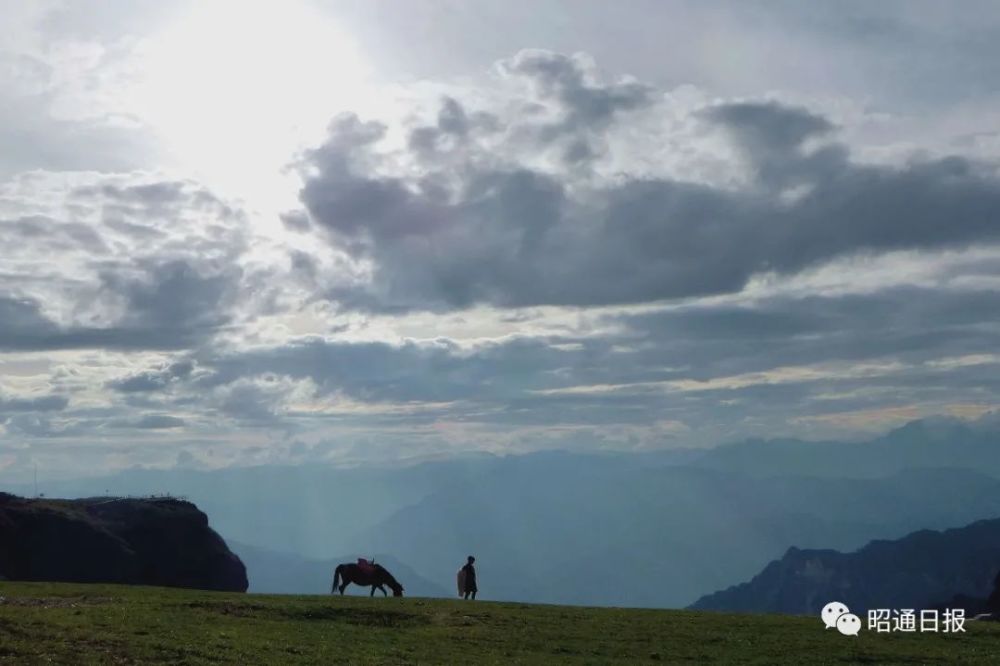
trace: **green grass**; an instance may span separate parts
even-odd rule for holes
[[[663,663],[904,663],[988,663],[1000,652],[1000,626],[969,621],[965,634],[880,634],[864,632],[854,639],[823,628],[819,618],[738,615],[666,610],[605,609],[446,600],[311,596],[246,595],[157,588],[98,585],[0,583],[0,663],[130,664],[145,663],[196,664],[358,664]]]

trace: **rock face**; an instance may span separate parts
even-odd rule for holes
[[[965,527],[941,531],[922,530],[893,541],[874,541],[852,554],[829,550],[804,550],[791,547],[781,559],[772,562],[750,581],[703,597],[692,605],[692,609],[801,614],[818,614],[825,604],[833,600],[845,603],[856,615],[872,608],[921,609],[939,607],[949,600],[980,599],[991,593],[1000,565],[1000,518],[975,522]]]
[[[248,585],[245,567],[220,536],[209,527],[207,516],[191,503],[175,499],[130,499],[96,498],[74,500],[26,499],[0,492],[0,574],[10,580],[124,583],[244,592]]]

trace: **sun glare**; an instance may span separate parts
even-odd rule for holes
[[[170,157],[180,166],[233,195],[259,200],[288,195],[279,172],[299,147],[319,139],[331,115],[362,103],[370,69],[349,36],[326,16],[301,2],[200,2],[141,45],[137,68],[137,81],[129,96],[136,114],[155,129]]]

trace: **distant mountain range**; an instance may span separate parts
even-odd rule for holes
[[[362,540],[376,550],[395,553],[432,580],[449,580],[456,554],[466,550],[477,556],[482,594],[493,598],[585,604],[624,604],[640,606],[685,605],[708,591],[746,579],[793,544],[806,547],[856,548],[877,537],[897,537],[924,527],[945,527],[1000,513],[1000,480],[961,470],[909,470],[878,480],[793,477],[762,479],[687,467],[670,467],[623,471],[603,463],[552,482],[550,470],[582,461],[561,462],[554,455],[544,465],[536,458],[512,459],[488,475],[438,491],[375,526]]]
[[[965,527],[940,531],[922,530],[893,541],[877,540],[852,553],[790,548],[782,558],[769,564],[748,582],[703,597],[691,605],[691,609],[817,615],[829,601],[841,601],[858,615],[872,608],[901,609],[925,609],[945,605],[954,597],[985,598],[992,592],[995,577],[1000,569],[1000,519],[978,521]]]
[[[791,475],[848,478],[879,478],[907,469],[918,468],[967,469],[1000,477],[1000,430],[994,421],[971,423],[951,418],[934,418],[914,421],[870,441],[858,442],[808,442],[792,439],[752,440],[720,446],[710,450],[696,462],[699,466],[733,471],[759,477],[787,476]]]
[[[702,451],[691,450],[644,453],[578,453],[554,451],[515,456],[477,455],[410,465],[340,469],[318,465],[246,467],[211,471],[131,469],[108,477],[42,484],[45,493],[69,496],[165,492],[186,496],[207,512],[214,528],[229,541],[329,565],[336,553],[387,553],[435,588],[451,590],[455,570],[468,554],[476,555],[481,598],[584,604],[674,607],[690,605],[705,594],[746,581],[790,548],[854,550],[874,539],[895,539],[917,530],[951,528],[1000,515],[1000,428],[952,420],[917,421],[869,442],[748,441]],[[302,584],[284,577],[273,589]],[[248,563],[251,588],[255,586],[254,566]]]

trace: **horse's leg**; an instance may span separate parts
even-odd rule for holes
[[[382,591],[383,595],[387,597],[387,592],[385,588],[384,588],[382,584],[379,584],[378,587],[379,590]]]
[[[377,586],[374,584],[372,584],[371,587],[370,597],[373,597]]]

